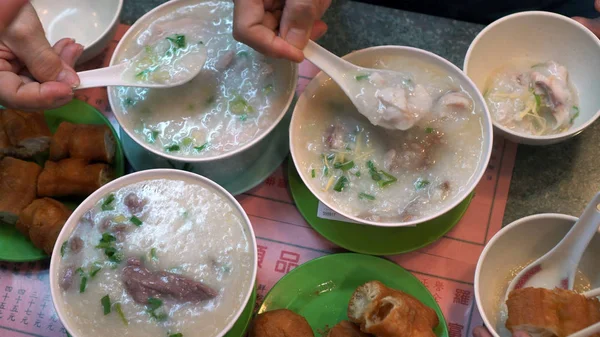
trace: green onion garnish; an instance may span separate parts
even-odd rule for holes
[[[369,78],[370,74],[363,74],[361,75],[356,75],[355,78],[358,82],[359,81]]]
[[[242,122],[247,120],[248,116],[247,113],[243,113],[243,114],[239,116],[240,121],[242,121]]]
[[[186,137],[182,139],[182,145],[184,146],[188,146],[192,144],[193,143],[193,139],[189,137]]]
[[[572,108],[575,112],[575,113],[572,118],[571,116],[570,123],[571,124],[573,124],[574,120],[579,116],[580,112],[579,108],[577,106],[573,106]]]
[[[90,277],[95,277],[96,275],[102,268],[99,264],[95,263],[94,263],[90,270]]]
[[[84,275],[81,279],[80,287],[79,292],[81,293],[85,292],[87,284],[87,277],[85,276]]]
[[[117,312],[119,316],[125,325],[128,325],[128,322],[122,310],[121,305],[120,303],[115,303],[115,309]]]
[[[425,128],[425,133],[426,133],[430,134],[434,132],[434,129],[430,127],[426,127],[428,128]]]
[[[248,57],[249,55],[250,54],[246,51],[241,51],[236,54],[239,57]]]
[[[341,163],[334,163],[334,168],[336,169],[340,169],[343,171],[347,171],[354,167],[354,162],[352,161],[347,161],[349,162]]]
[[[185,48],[186,46],[186,42],[185,35],[176,34],[166,38],[168,40],[174,44],[177,48]]]
[[[165,147],[165,151],[170,152],[176,152],[180,150],[180,146],[177,144],[172,144],[172,145]]]
[[[414,185],[416,189],[416,190],[420,190],[428,186],[431,183],[427,180],[425,180],[421,178],[419,178],[415,181]]]
[[[63,257],[64,257],[67,247],[68,241],[65,241],[61,246],[60,253],[62,258]]]
[[[130,219],[130,220],[134,225],[138,226],[138,227],[142,225],[143,222],[138,218],[136,216],[132,216]]]
[[[359,194],[359,198],[361,199],[372,200],[370,201],[375,200],[375,197],[369,194],[367,194],[362,192],[360,193]]]
[[[105,198],[101,206],[101,209],[104,211],[113,210],[114,208],[113,202],[115,201],[115,195],[111,193]]]
[[[160,132],[156,130],[152,130],[150,134],[148,134],[147,138],[147,142],[151,144],[154,143],[159,135]]]
[[[156,249],[157,248],[152,248],[150,252],[150,257],[151,255],[152,260],[157,260]]]
[[[209,146],[209,142],[204,143],[203,145],[194,147],[195,150],[199,152],[203,151],[204,150]]]
[[[336,182],[333,189],[337,192],[341,192],[346,186],[348,182],[348,179],[344,176],[340,176]]]
[[[274,88],[272,84],[270,84],[266,85],[263,89],[263,93],[266,95],[270,94],[273,90]]]
[[[230,103],[230,109],[232,113],[239,115],[243,113],[251,113],[255,111],[253,107],[241,96],[237,95]]]
[[[146,304],[148,314],[152,317],[160,321],[165,320],[167,317],[166,313],[162,312],[160,313],[156,313],[156,310],[161,307],[163,303],[160,299],[150,297],[148,300],[147,306]]]
[[[167,337],[183,337],[183,334],[181,333],[177,333],[173,334],[171,334]]]
[[[311,177],[314,178],[316,177],[316,174],[315,169],[312,169],[311,172]]]
[[[103,313],[104,315],[108,315],[111,311],[111,304],[110,300],[109,295],[105,295],[105,296],[101,298],[101,304],[103,308]]]

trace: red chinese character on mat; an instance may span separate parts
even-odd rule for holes
[[[257,291],[260,293],[264,293],[266,290],[266,285],[262,284],[259,284],[257,288]]]
[[[455,292],[454,296],[453,303],[458,304],[465,305],[469,305],[471,300],[471,291],[467,290],[460,289],[456,289]]]
[[[279,178],[277,183],[277,187],[282,188],[286,188],[287,186],[287,184],[284,178]]]
[[[449,336],[452,337],[462,337],[463,325],[462,325],[455,323],[449,323],[448,326],[449,332]]]
[[[429,279],[425,278],[424,277],[421,281],[425,287],[429,288]]]
[[[268,177],[265,181],[265,184],[268,186],[274,186],[276,183],[276,179],[273,177],[272,176]]]
[[[436,302],[439,303],[441,303],[439,302],[443,299],[442,298],[438,293],[434,293],[433,296]]]
[[[281,273],[287,273],[292,269],[298,266],[297,262],[298,263],[300,259],[300,254],[283,250],[280,255],[280,257],[275,266],[275,271]]]
[[[257,244],[258,262],[258,267],[261,268],[262,268],[262,263],[265,257],[267,248],[266,246],[258,245]]]
[[[444,288],[444,286],[443,282],[440,281],[436,281],[434,286],[436,291],[442,291]]]

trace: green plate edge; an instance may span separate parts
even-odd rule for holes
[[[115,178],[123,176],[125,172],[125,161],[121,143],[117,133],[108,119],[91,105],[79,100],[74,100],[61,108],[45,111],[45,119],[52,133],[54,133],[61,122],[68,121],[77,124],[104,124],[108,125],[115,138],[117,146],[116,145],[115,161],[112,165],[114,169]],[[27,262],[40,260],[48,257],[43,251],[33,246],[31,242],[11,225],[0,223],[0,260],[12,262]],[[75,209],[84,199],[71,199],[61,198],[60,201],[64,202],[67,207]],[[36,162],[43,163],[39,158]]]
[[[317,216],[318,200],[305,185],[299,175],[291,158],[288,164],[288,174],[290,189],[297,208],[309,224],[321,235],[328,240],[347,250],[359,253],[373,255],[392,255],[401,254],[413,251],[428,245],[439,239],[453,228],[464,215],[475,193],[471,193],[458,206],[436,219],[420,224],[415,227],[404,227],[388,228],[357,224],[319,218]]]
[[[415,297],[436,311],[440,322],[434,331],[437,337],[448,337],[447,324],[441,309],[428,289],[413,275],[400,266],[383,258],[353,253],[341,253],[320,257],[307,262],[295,268],[281,278],[273,287],[266,296],[258,312],[262,313],[266,311],[285,308],[295,312],[305,317],[315,332],[315,336],[324,335],[325,326],[332,327],[340,321],[347,318],[347,305],[355,288],[371,280],[378,280],[389,287],[403,291]]]
[[[236,322],[233,326],[223,337],[242,337],[244,336],[252,318],[255,305],[256,305],[257,291],[256,287],[254,287],[250,297],[249,301],[246,306],[242,313]]]

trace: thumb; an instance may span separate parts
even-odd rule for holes
[[[312,29],[315,22],[318,18],[318,8],[313,0],[287,0],[283,10],[280,28],[281,37],[287,42],[293,46],[301,50],[306,46],[311,35]]]
[[[17,16],[22,8],[29,0],[4,0],[0,2],[1,6],[0,15],[0,35],[6,29]]]
[[[45,36],[43,28],[32,5],[26,5],[20,12],[17,18],[3,34],[2,39],[5,44],[26,68],[31,75],[40,83],[55,81],[61,82],[73,87],[79,84],[79,80],[74,70],[63,62],[58,54],[53,50]]]

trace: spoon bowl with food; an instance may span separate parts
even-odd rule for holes
[[[78,73],[80,80],[80,85],[75,89],[82,89],[94,87],[113,86],[125,86],[155,88],[168,88],[178,86],[188,82],[198,75],[207,59],[207,52],[202,40],[192,40],[184,34],[174,34],[160,38],[149,44],[136,55],[130,59],[117,65]]]

